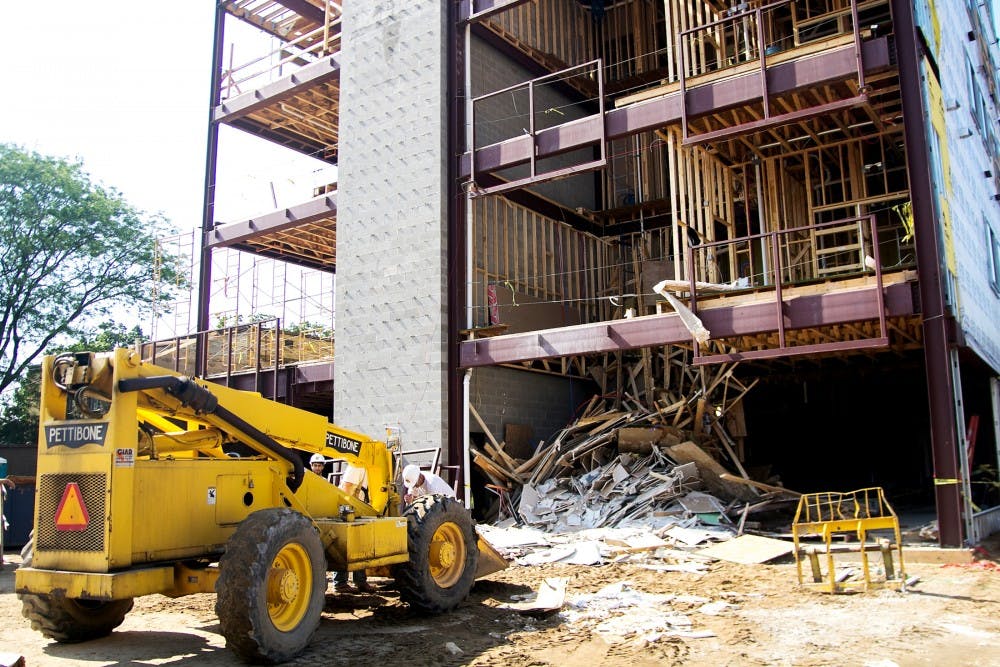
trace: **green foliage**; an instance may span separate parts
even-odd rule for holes
[[[307,321],[303,321],[283,328],[284,334],[295,335],[303,334],[317,338],[333,338],[334,332],[332,328],[329,324],[323,324]]]
[[[10,395],[0,417],[0,443],[12,444],[33,443],[37,436],[38,428],[40,388],[40,365],[34,364],[27,368],[21,380]],[[80,339],[67,345],[59,345],[45,351],[46,354],[59,354],[65,352],[91,351],[96,352],[110,351],[120,347],[130,347],[138,340],[146,340],[138,325],[128,330],[123,324],[111,322],[102,322],[95,330],[84,332]]]
[[[85,339],[87,327],[108,317],[115,307],[128,307],[134,312],[154,308],[154,276],[159,276],[161,286],[178,284],[175,260],[157,257],[155,239],[168,231],[161,216],[144,214],[128,204],[119,192],[92,182],[80,163],[30,152],[10,144],[0,144],[0,393],[23,378],[32,361],[61,338]],[[155,297],[162,304],[173,296],[160,288]]]
[[[223,329],[231,327],[237,327],[246,324],[252,324],[272,320],[276,318],[274,316],[264,313],[254,313],[247,317],[241,314],[220,314],[216,316],[215,329]]]

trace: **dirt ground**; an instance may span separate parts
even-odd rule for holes
[[[876,667],[916,665],[1000,665],[1000,574],[994,561],[961,566],[909,564],[906,572],[921,579],[905,593],[889,591],[833,596],[799,588],[791,558],[776,564],[747,566],[715,561],[704,574],[653,571],[636,564],[620,563],[595,567],[564,565],[514,567],[478,582],[470,599],[452,614],[425,616],[400,603],[387,580],[371,579],[381,589],[374,595],[328,595],[323,620],[308,650],[292,665],[495,665],[580,667],[670,665],[862,665]],[[199,595],[173,600],[156,595],[140,599],[119,630],[108,638],[76,645],[57,645],[31,630],[12,591],[16,555],[10,554],[0,576],[0,652],[23,654],[28,666],[43,665],[239,665],[225,647],[214,612],[214,595]],[[628,582],[613,594],[542,616],[526,616],[504,607],[551,577],[568,577],[567,603],[618,582]],[[622,600],[638,602],[638,606],[612,608]]]

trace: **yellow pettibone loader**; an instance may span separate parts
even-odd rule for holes
[[[322,417],[245,392],[193,379],[141,361],[135,353],[124,349],[105,354],[79,353],[43,359],[36,510],[33,538],[16,573],[16,589],[32,627],[60,642],[76,642],[107,635],[123,621],[136,596],[157,593],[175,597],[193,593],[217,592],[216,611],[228,646],[247,662],[275,663],[291,659],[305,648],[320,621],[327,585],[326,572],[385,567],[394,575],[402,600],[433,613],[451,610],[467,597],[475,578],[507,566],[476,534],[470,513],[455,499],[439,496],[422,497],[401,513],[394,477],[393,454],[383,442],[331,425]],[[362,502],[304,468],[301,452],[321,453],[366,468],[370,503]]]

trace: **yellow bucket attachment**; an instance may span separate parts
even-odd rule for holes
[[[507,568],[508,564],[507,560],[501,555],[480,535],[478,541],[479,556],[476,576],[476,580]]]

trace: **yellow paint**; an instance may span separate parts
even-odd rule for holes
[[[941,30],[935,6],[934,0],[927,0],[929,15],[931,20],[934,40],[933,48],[935,55],[939,54],[941,39]]]
[[[177,562],[174,566],[174,578],[172,590],[162,593],[171,597],[179,597],[185,595],[197,593],[215,593],[215,583],[219,575],[219,569],[215,567],[208,567],[197,569],[188,567]]]
[[[327,520],[318,521],[319,525],[330,532],[334,538],[328,550],[328,556],[336,569],[354,570],[396,563],[406,562],[408,558],[407,537],[407,519],[400,517],[389,517],[385,518],[360,518],[350,522]]]
[[[17,571],[17,587],[21,593],[47,594],[60,589],[70,597],[121,599],[152,593],[176,596],[213,590],[218,570],[185,567],[181,562],[216,562],[242,521],[255,511],[290,507],[311,520],[318,531],[331,569],[356,570],[408,561],[408,519],[399,516],[399,498],[392,481],[392,454],[384,443],[330,424],[321,416],[263,399],[260,395],[196,381],[218,400],[218,405],[270,437],[263,438],[245,425],[233,426],[214,412],[200,413],[160,387],[121,393],[121,382],[140,378],[179,377],[174,371],[142,363],[127,349],[89,357],[88,363],[71,370],[73,384],[89,385],[95,394],[111,397],[95,414],[81,420],[71,408],[73,399],[53,379],[54,356],[43,359],[35,549],[32,567]],[[268,593],[269,614],[278,629],[297,627],[307,610],[301,592],[313,589],[305,548],[292,542],[282,547],[271,566]],[[278,454],[272,440],[293,449],[345,460],[368,469],[370,506],[305,469],[301,485],[293,493],[288,482],[296,466]],[[239,441],[256,452],[252,457],[227,457],[221,443]],[[448,571],[453,554],[447,549],[437,549],[435,566]],[[46,426],[57,427],[50,444],[44,438]],[[197,405],[206,397],[195,391]]]
[[[900,530],[897,516],[887,501],[882,488],[872,487],[849,492],[827,492],[804,494],[800,498],[792,526],[794,549],[799,584],[832,593],[888,588],[904,589],[906,579]],[[834,555],[843,552],[860,553],[863,576],[861,580],[838,582]],[[871,576],[868,552],[881,552],[884,578],[877,580]],[[816,546],[805,546],[800,543],[801,538],[819,535],[823,544]],[[809,558],[812,577],[807,582],[803,572],[803,557]],[[894,542],[872,534],[876,531],[891,531]],[[856,543],[850,544],[841,542],[839,538],[855,539]],[[820,556],[824,557],[826,572],[822,571]],[[897,553],[898,563],[893,563],[893,551]]]
[[[945,120],[945,113],[941,89],[938,81],[930,67],[925,67],[923,71],[927,81],[928,107],[932,128],[937,138],[939,152],[943,191],[939,191],[938,201],[943,235],[946,267],[953,278],[957,275],[957,263],[955,253],[953,237],[953,228],[949,204],[952,193],[951,171]]]
[[[148,594],[165,592],[173,589],[174,569],[171,565],[151,568],[137,569],[111,574],[61,571],[32,568],[20,568],[15,573],[15,590],[19,593],[44,593],[56,590],[65,592],[66,597],[102,600],[121,600]]]

